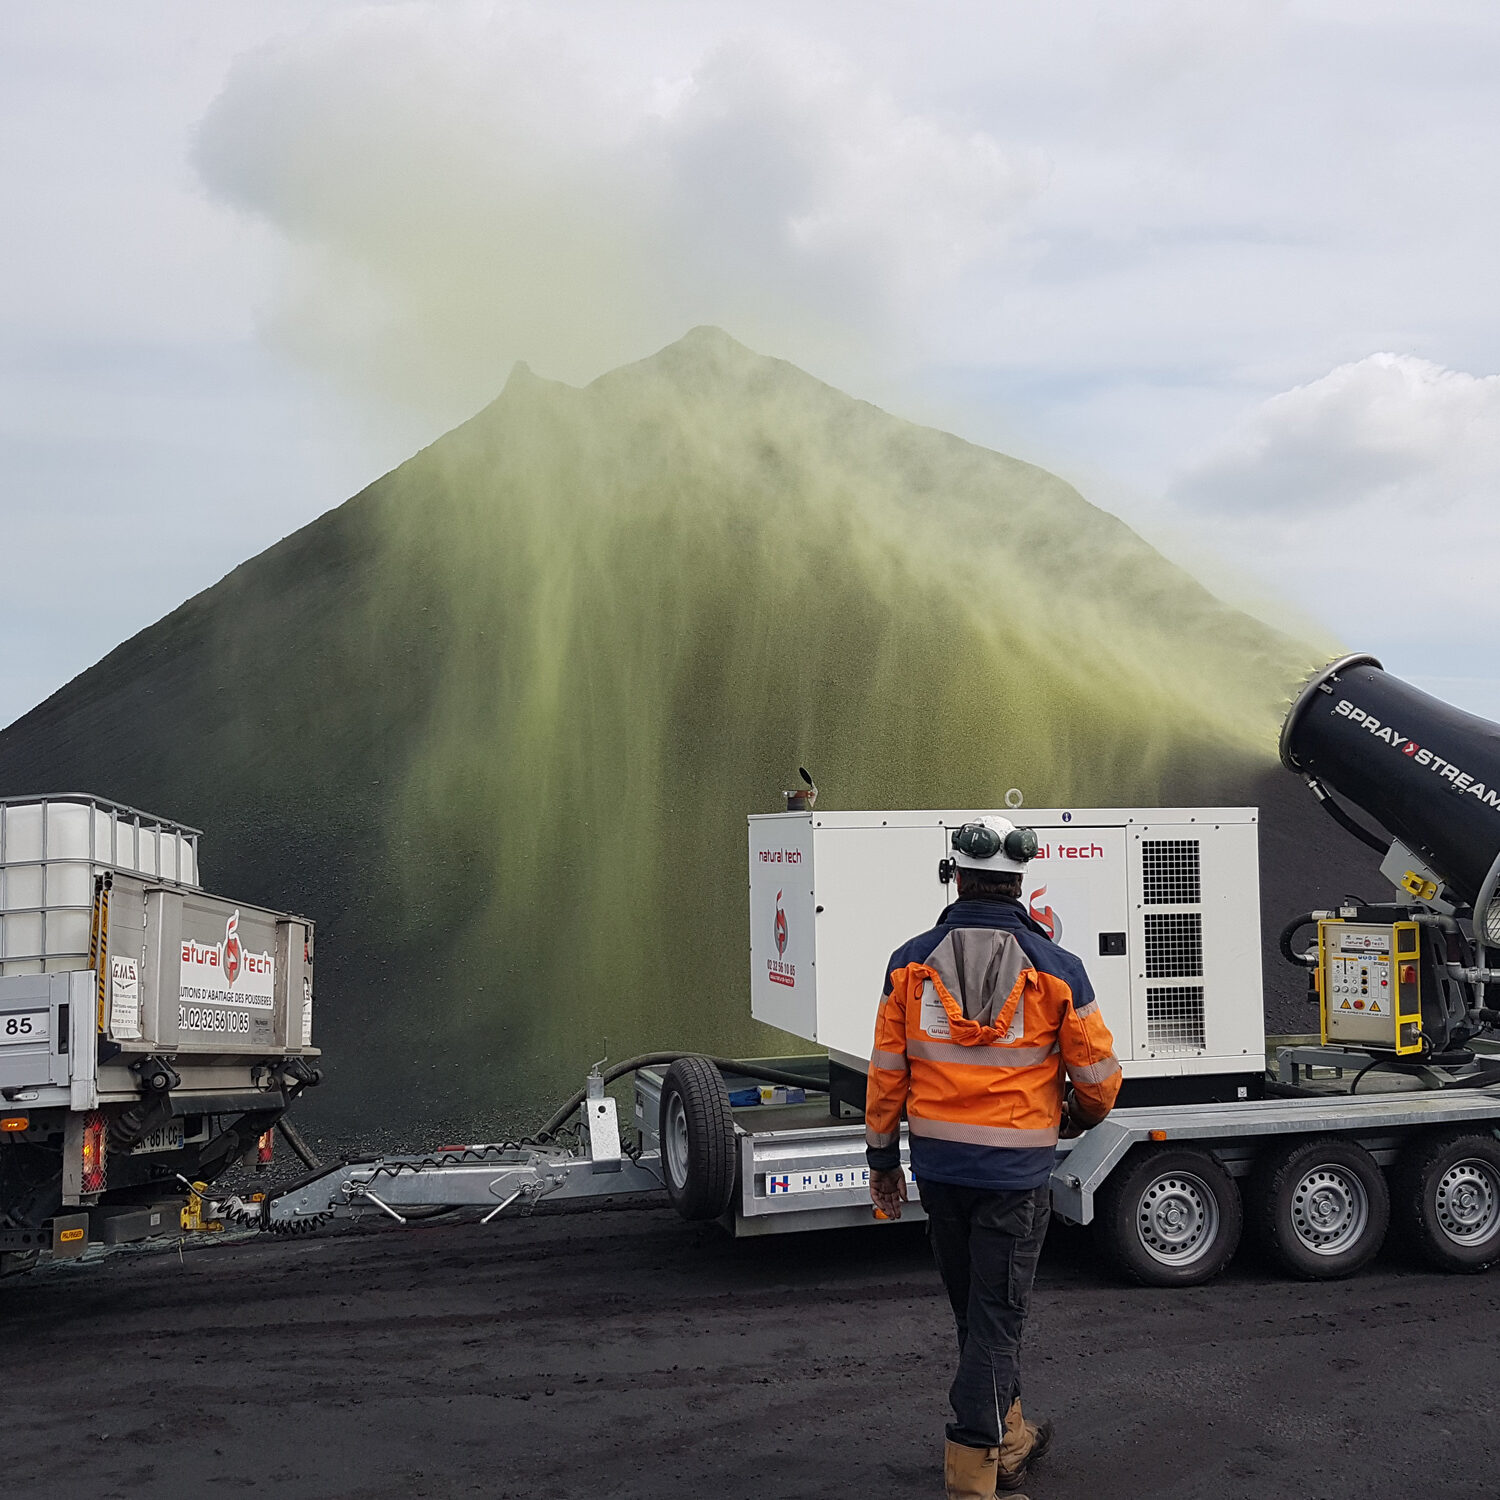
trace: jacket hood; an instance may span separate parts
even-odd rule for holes
[[[948,1017],[953,1040],[966,1045],[987,1045],[1005,1036],[1012,1028],[1026,988],[1037,984],[1036,971],[1013,932],[1000,928],[954,928],[945,935],[922,966],[934,981]]]

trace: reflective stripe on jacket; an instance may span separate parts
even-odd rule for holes
[[[877,1017],[867,1081],[866,1124],[867,1158],[872,1169],[899,1165],[899,1126],[905,1108],[914,1175],[959,1185],[1011,1189],[1038,1186],[1047,1179],[1055,1160],[1066,1074],[1082,1109],[1096,1122],[1114,1106],[1122,1071],[1082,962],[1048,940],[1016,901],[960,900],[944,911],[937,926],[893,953]]]

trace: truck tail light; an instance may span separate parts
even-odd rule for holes
[[[274,1128],[266,1131],[259,1136],[257,1148],[257,1168],[263,1168],[270,1165],[273,1159],[274,1137]]]
[[[82,1139],[82,1173],[81,1190],[86,1193],[102,1192],[106,1184],[106,1123],[103,1114],[97,1111],[88,1115],[84,1123]]]

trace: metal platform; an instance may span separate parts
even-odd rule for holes
[[[1365,1145],[1382,1165],[1394,1156],[1399,1133],[1414,1127],[1483,1123],[1500,1126],[1500,1087],[1447,1091],[1426,1090],[1352,1098],[1347,1094],[1292,1099],[1275,1098],[1236,1104],[1181,1105],[1170,1109],[1119,1109],[1076,1141],[1051,1176],[1054,1210],[1070,1221],[1087,1225],[1094,1217],[1094,1194],[1131,1147],[1141,1142],[1213,1145],[1232,1172],[1253,1154],[1253,1143],[1266,1136],[1336,1134],[1347,1136]]]

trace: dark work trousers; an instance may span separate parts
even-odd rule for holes
[[[1001,1446],[1004,1415],[1020,1392],[1020,1345],[1040,1250],[1050,1215],[1049,1186],[1010,1191],[982,1189],[918,1180],[918,1193],[928,1218],[930,1243],[955,1317],[959,1349],[958,1367],[949,1395],[956,1420],[947,1427],[948,1439],[976,1449]]]

